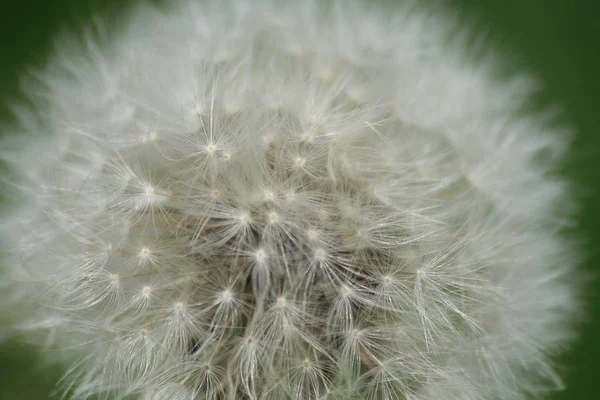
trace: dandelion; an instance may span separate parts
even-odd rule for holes
[[[569,132],[542,114],[524,112],[536,82],[523,74],[497,79],[490,59],[472,59],[464,36],[446,14],[406,1],[389,8],[368,1],[185,0],[161,9],[139,4],[125,28],[113,37],[98,20],[80,42],[67,38],[59,42],[53,60],[27,88],[33,106],[14,108],[18,120],[12,135],[2,140],[0,156],[11,172],[2,182],[9,206],[2,219],[3,276],[6,307],[16,311],[14,329],[47,348],[60,349],[71,366],[62,381],[72,399],[241,399],[256,400],[363,399],[367,400],[522,399],[562,387],[550,358],[571,340],[578,307],[574,269],[578,257],[566,232],[573,220],[569,184],[554,174],[568,147]]]

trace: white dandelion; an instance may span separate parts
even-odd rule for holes
[[[52,60],[27,87],[32,106],[14,107],[18,122],[1,144],[0,156],[11,172],[2,182],[8,203],[2,221],[4,307],[11,310],[15,330],[71,363],[63,380],[66,394],[75,399],[274,399],[456,400],[522,399],[562,387],[550,360],[573,336],[573,324],[578,308],[575,266],[578,257],[566,232],[573,220],[569,184],[555,174],[568,147],[569,133],[545,114],[524,111],[537,85],[526,75],[497,79],[491,58],[474,59],[469,53],[465,34],[447,15],[409,1],[390,6],[364,1],[184,0],[160,9],[139,5],[123,28],[113,35],[97,20],[80,41],[68,37],[59,42]]]

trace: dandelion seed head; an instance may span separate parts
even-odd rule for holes
[[[536,86],[524,73],[498,80],[494,76],[496,57],[473,60],[465,32],[445,12],[408,0],[388,7],[365,1],[186,0],[168,5],[170,11],[140,4],[113,38],[99,19],[80,38],[68,37],[59,43],[49,67],[36,74],[42,85],[30,85],[31,106],[16,108],[16,134],[0,142],[0,159],[13,171],[3,189],[14,202],[3,216],[1,237],[7,303],[22,311],[16,330],[45,346],[60,349],[70,367],[62,382],[73,399],[91,398],[252,400],[359,399],[372,400],[525,399],[525,393],[542,396],[561,385],[549,359],[575,336],[571,324],[578,316],[576,254],[566,230],[572,225],[571,185],[554,173],[568,150],[569,132],[548,117],[525,111]]]

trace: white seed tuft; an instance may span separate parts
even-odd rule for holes
[[[549,360],[573,335],[571,322],[577,317],[575,253],[565,232],[572,222],[569,184],[554,174],[566,152],[568,134],[543,115],[526,113],[535,84],[524,75],[493,81],[496,56],[473,62],[465,36],[445,14],[408,0],[388,7],[364,0],[299,1],[184,0],[170,4],[172,12],[142,4],[109,46],[101,22],[78,43],[70,37],[60,42],[50,66],[35,75],[42,83],[28,94],[35,108],[17,107],[16,134],[0,142],[0,161],[11,169],[2,188],[14,202],[2,216],[3,304],[21,311],[15,329],[43,345],[60,349],[70,367],[63,382],[72,399],[105,398],[197,400],[208,399],[520,400],[561,386]]]

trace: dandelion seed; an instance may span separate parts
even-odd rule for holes
[[[278,297],[276,303],[278,307],[284,307],[287,303],[287,301],[285,297]]]
[[[311,142],[313,138],[313,134],[308,132],[307,132],[300,134],[300,140],[303,142],[307,143]],[[312,118],[311,119],[312,121]]]
[[[192,111],[192,114],[197,116],[201,116],[205,114],[204,108],[203,107],[198,105],[199,106],[194,107]]]
[[[274,211],[271,211],[268,215],[268,219],[270,223],[275,223],[279,221],[279,217],[280,218],[278,213]]]
[[[264,140],[265,144],[269,144],[273,143],[274,137],[271,135],[267,135],[263,137],[263,142]]]
[[[326,256],[326,251],[322,248],[317,248],[314,253],[315,258],[319,260],[323,260]]]
[[[255,254],[255,258],[258,263],[264,263],[267,258],[267,253],[262,249],[258,249]]]
[[[285,195],[285,199],[288,203],[292,202],[296,200],[296,194],[293,192],[286,192]]]
[[[223,301],[228,302],[232,300],[233,299],[233,295],[230,290],[226,290],[222,292],[220,297]]]

